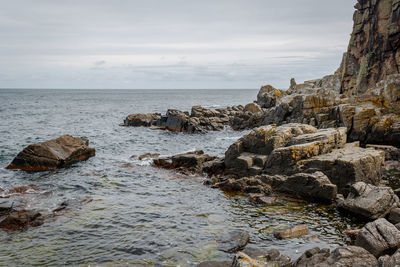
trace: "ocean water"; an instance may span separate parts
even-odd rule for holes
[[[216,238],[232,230],[247,230],[251,236],[251,246],[262,248],[276,248],[295,259],[305,250],[316,246],[332,248],[350,241],[341,232],[353,226],[345,219],[340,217],[332,207],[286,200],[270,207],[249,203],[245,197],[225,194],[219,190],[210,188],[202,184],[205,177],[178,175],[170,171],[152,168],[149,161],[140,161],[130,157],[148,152],[169,155],[200,149],[212,155],[223,155],[229,145],[246,133],[227,130],[198,135],[173,133],[145,128],[121,127],[124,118],[130,113],[165,112],[169,107],[190,111],[191,106],[199,104],[208,107],[221,107],[252,102],[256,98],[257,90],[0,90],[0,187],[5,189],[20,185],[34,184],[41,189],[38,193],[25,195],[14,200],[28,208],[38,210],[45,214],[56,208],[64,201],[70,203],[66,210],[59,215],[48,219],[42,226],[29,228],[22,231],[0,231],[0,266],[128,266],[193,266],[204,260],[230,260],[234,255],[216,251]],[[88,138],[92,147],[96,148],[96,156],[68,168],[39,173],[28,173],[4,169],[26,145],[55,138],[64,134]],[[301,223],[307,224],[312,232],[307,237],[287,240],[276,240],[271,233],[273,229]]]

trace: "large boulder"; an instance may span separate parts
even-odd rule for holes
[[[384,152],[371,149],[366,149],[358,147],[356,144],[348,144],[343,148],[334,150],[330,153],[320,155],[304,161],[301,164],[300,169],[307,170],[316,170],[321,171],[327,175],[332,183],[337,185],[339,192],[343,192],[347,186],[360,181],[376,185],[380,183],[382,176],[384,160]]]
[[[251,103],[247,104],[244,108],[244,112],[245,111],[252,113],[257,113],[262,112],[262,110],[260,106],[256,103]]]
[[[376,257],[378,257],[387,254],[391,254],[395,252],[400,246],[400,232],[394,225],[390,223],[384,218],[381,218],[369,223],[368,223],[363,227],[359,233],[355,242],[355,245],[359,246],[367,250]]]
[[[262,86],[258,93],[257,98],[257,103],[260,107],[265,108],[270,108],[275,106],[280,99],[281,98],[285,95],[285,92],[281,90],[276,89],[270,85]]]
[[[290,176],[276,189],[281,192],[290,193],[308,199],[320,200],[323,201],[330,202],[336,198],[337,192],[337,186],[331,183],[328,177],[324,173],[320,172],[313,173],[299,173]]]
[[[375,219],[384,217],[391,212],[391,210],[399,206],[399,199],[390,187],[383,187],[375,186],[361,182],[357,182],[350,187],[350,192],[345,200],[339,203],[339,207],[347,211],[365,218],[374,220]]]
[[[89,141],[81,138],[73,137],[69,135],[64,135],[58,138],[41,143],[29,145],[20,152],[6,168],[9,169],[19,169],[32,172],[43,171],[69,166],[70,165],[77,162],[86,160],[95,155],[95,149],[88,146]]]
[[[124,121],[123,127],[124,126],[134,126],[136,127],[141,126],[148,127],[154,124],[155,121],[161,118],[161,114],[157,113],[148,113],[146,114],[132,114],[128,115]]]

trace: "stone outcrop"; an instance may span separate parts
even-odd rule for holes
[[[391,254],[395,252],[400,246],[400,231],[393,225],[385,219],[381,218],[369,223],[368,223],[363,227],[359,233],[355,242],[355,245],[362,247],[368,251],[376,257],[381,256],[385,254]]]
[[[339,203],[339,207],[347,211],[355,214],[372,220],[385,217],[388,214],[395,208],[399,207],[399,198],[394,194],[393,190],[389,187],[381,187],[375,186],[361,182],[357,182],[351,186],[350,192],[345,200]]]
[[[95,155],[95,149],[88,146],[88,141],[80,138],[73,137],[69,135],[64,135],[58,138],[41,143],[30,145],[23,149],[6,168],[9,169],[20,169],[26,171],[34,172],[66,167],[77,162],[86,160]]]
[[[152,127],[157,129],[168,130],[174,132],[197,133],[205,133],[209,131],[218,131],[224,129],[225,126],[229,126],[236,130],[251,128],[257,125],[261,125],[264,118],[264,110],[257,103],[249,103],[244,107],[240,105],[224,108],[211,109],[200,106],[193,106],[191,112],[191,113],[173,109],[169,109],[164,116],[157,113],[143,114],[131,114],[126,117],[122,126],[137,126]]]
[[[329,179],[324,173],[320,172],[316,172],[314,173],[300,173],[289,176],[279,187],[276,187],[276,190],[280,192],[287,193],[307,199],[316,200],[327,202],[331,202],[336,198],[337,192],[337,186],[331,183]]]
[[[257,128],[237,141],[229,147],[225,154],[225,162],[226,168],[235,169],[239,174],[246,175],[249,171],[256,174],[260,173],[264,170],[272,174],[281,174],[293,170],[294,165],[300,161],[321,154],[330,152],[333,148],[345,146],[346,138],[346,132],[345,128],[338,129],[318,130],[312,126],[301,124],[288,124],[282,126],[270,125]]]
[[[329,192],[326,197],[337,195],[333,185],[337,186],[338,191],[342,192],[350,185],[356,182],[361,181],[375,185],[380,183],[382,175],[384,160],[384,152],[371,149],[358,148],[358,143],[352,144],[346,144],[346,128],[317,129],[309,125],[292,123],[280,126],[270,125],[257,128],[241,138],[230,146],[226,152],[224,162],[225,173],[234,173],[237,177],[252,176],[264,173],[271,176],[278,175],[285,177],[273,180],[282,182],[278,184],[271,184],[266,178],[268,184],[282,192],[297,191],[298,194],[304,197],[314,197],[319,198]],[[321,172],[325,175],[314,176],[317,171]]]

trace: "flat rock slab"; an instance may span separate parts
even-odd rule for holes
[[[15,157],[11,164],[6,167],[8,169],[20,169],[25,171],[36,172],[65,167],[77,162],[85,160],[95,155],[95,149],[88,146],[88,141],[80,138],[73,137],[69,135],[64,135],[58,138],[41,143],[29,145]]]
[[[248,232],[244,231],[233,231],[217,239],[217,250],[218,250],[229,253],[233,253],[238,251],[242,249],[247,245],[250,240],[250,236]]]

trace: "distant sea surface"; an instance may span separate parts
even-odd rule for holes
[[[341,231],[351,226],[330,207],[289,201],[268,207],[249,203],[245,197],[226,195],[219,190],[210,188],[202,184],[205,177],[197,176],[186,177],[164,170],[152,168],[149,161],[142,161],[130,157],[148,152],[169,155],[200,149],[209,154],[222,156],[229,145],[246,133],[227,129],[223,131],[200,134],[173,133],[145,128],[119,127],[128,114],[154,112],[165,113],[167,109],[172,108],[189,111],[194,104],[213,108],[249,103],[256,99],[257,90],[11,90],[2,89],[0,95],[0,187],[9,188],[19,185],[35,184],[40,188],[40,194],[31,194],[24,199],[27,208],[35,209],[45,213],[58,207],[62,202],[83,204],[71,204],[63,214],[45,222],[42,226],[29,228],[23,231],[0,231],[0,266],[31,266],[94,265],[115,266],[119,265],[178,266],[193,266],[204,260],[231,260],[233,255],[216,251],[216,238],[232,230],[247,230],[251,236],[251,246],[262,248],[276,248],[295,259],[305,250],[316,246],[333,248],[348,241]],[[65,134],[88,138],[92,147],[96,148],[96,156],[69,168],[39,173],[28,173],[4,169],[25,146],[55,138]],[[284,240],[276,240],[271,233],[273,229],[301,223],[307,224],[312,232],[308,238]]]

